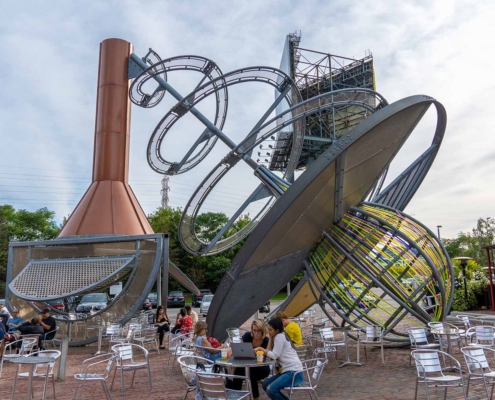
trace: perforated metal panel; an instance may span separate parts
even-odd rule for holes
[[[120,256],[118,257],[92,257],[81,259],[31,260],[18,276],[9,285],[10,290],[17,296],[23,299],[31,301],[42,301],[65,297],[82,293],[89,290],[95,291],[104,288],[121,279],[126,275],[130,273],[134,265],[134,256]]]

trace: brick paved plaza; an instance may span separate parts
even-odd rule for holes
[[[324,372],[317,391],[319,399],[414,399],[415,367],[409,365],[409,348],[385,348],[385,366],[381,365],[379,348],[375,349],[368,348],[368,358],[366,362],[362,351],[362,366],[349,365],[338,370],[332,360]],[[173,371],[167,367],[168,352],[162,350],[160,355],[156,351],[150,352],[153,387],[152,392],[148,391],[146,371],[137,371],[134,388],[129,388],[131,373],[127,375],[125,399],[183,399],[186,387],[181,374],[177,368]],[[96,351],[96,345],[69,349],[67,376],[65,382],[56,382],[57,399],[71,399],[75,393],[76,383],[72,375],[78,371],[82,361]],[[11,397],[15,365],[5,362],[0,387],[0,399],[7,399]],[[105,397],[100,383],[91,383],[86,385],[82,399],[101,399]],[[481,386],[473,386],[470,391],[469,399],[484,399],[486,396]],[[24,399],[26,394],[26,380],[18,384],[16,399]],[[448,399],[463,399],[463,394],[460,388],[449,389]],[[123,398],[120,394],[120,383],[117,375],[112,396],[116,399]],[[35,382],[35,399],[41,399],[42,382]],[[356,342],[350,340],[350,351],[351,361],[356,359]],[[431,399],[443,398],[443,391],[431,390]],[[418,399],[426,399],[424,387],[420,387]],[[453,354],[460,362],[462,358],[458,348],[454,348]],[[343,359],[344,351],[339,349],[338,359]],[[49,385],[47,399],[53,398]],[[193,399],[193,394],[189,394],[188,399]],[[263,394],[260,399],[268,399]]]

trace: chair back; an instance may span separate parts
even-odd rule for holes
[[[296,352],[300,360],[303,361],[307,359],[307,355],[309,347],[310,347],[309,344],[304,344],[302,345],[298,345],[294,346]]]
[[[325,328],[320,328],[319,330],[321,338],[324,341],[330,341],[335,340],[334,332],[333,331],[331,327],[323,327]]]
[[[39,352],[32,353],[32,355],[36,355],[39,357],[50,357],[54,359],[53,362],[49,362],[48,376],[52,376],[54,368],[55,362],[60,356],[61,352],[57,350],[45,350],[41,351],[37,351]],[[46,375],[47,364],[45,363],[39,363],[41,364],[36,364],[35,367],[34,373],[43,374],[41,375]],[[37,370],[39,369],[40,371]]]
[[[427,334],[427,330],[424,328],[411,328],[407,330],[411,341],[411,345],[417,345],[428,344]]]
[[[106,327],[106,335],[112,336],[110,335],[118,334],[120,330],[121,326],[118,324],[111,324]]]
[[[465,361],[467,365],[469,373],[483,373],[483,369],[490,368],[483,348],[470,347],[466,347],[461,349],[462,354],[463,353]]]
[[[20,349],[19,350],[19,354],[22,355],[31,352],[33,349],[37,344],[39,340],[39,335],[35,334],[37,335],[23,335]]]
[[[303,361],[304,375],[304,383],[301,385],[316,389],[323,372],[324,367],[328,362],[328,360],[321,358],[312,359]]]
[[[106,380],[110,374],[114,366],[115,362],[117,358],[117,355],[113,354],[109,356],[107,363],[107,365],[101,376],[102,378]]]
[[[196,381],[195,377],[197,372],[206,371],[206,369],[211,370],[214,364],[212,361],[200,356],[182,356],[177,359],[184,378],[187,385],[192,387],[196,385]]]
[[[369,325],[367,326],[366,327],[366,340],[372,341],[373,340],[377,338],[381,338],[382,331],[382,327],[380,326],[373,325]]]
[[[118,358],[117,362],[118,366],[126,365],[130,365],[134,364],[134,350],[141,351],[145,356],[147,358],[148,351],[143,347],[135,344],[126,343],[124,344],[119,344],[112,346],[112,350],[117,354]]]
[[[224,399],[226,400],[228,399],[226,390],[225,385],[224,379],[221,375],[213,374],[207,374],[197,373],[196,377],[202,398]]]
[[[145,328],[142,332],[142,337],[146,340],[151,340],[156,338],[157,330],[159,328],[155,327],[151,327],[149,328]]]
[[[494,346],[494,341],[495,329],[494,327],[486,326],[477,326],[475,327],[476,343],[478,344]]]
[[[229,338],[238,337],[240,337],[240,329],[238,328],[227,328],[226,330],[228,334]]]
[[[415,361],[418,376],[422,377],[434,374],[442,373],[442,367],[438,356],[438,352],[433,350],[427,350],[429,351],[421,350],[413,350],[411,353]]]

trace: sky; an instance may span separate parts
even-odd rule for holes
[[[71,212],[90,184],[93,152],[95,106],[99,43],[112,36],[132,42],[136,54],[143,56],[151,46],[163,59],[181,55],[200,55],[214,60],[223,72],[251,66],[279,66],[286,35],[301,30],[301,47],[349,57],[371,51],[374,58],[377,91],[391,103],[412,95],[425,94],[434,97],[445,106],[448,116],[447,131],[440,151],[426,179],[405,211],[435,231],[441,225],[441,236],[451,238],[474,227],[478,218],[494,217],[495,189],[490,183],[495,170],[495,149],[492,128],[491,96],[495,88],[495,82],[491,77],[495,59],[494,38],[495,3],[470,1],[349,1],[345,2],[315,1],[262,1],[238,2],[216,1],[66,1],[50,2],[28,1],[19,2],[0,0],[0,144],[0,203],[32,211],[44,206],[54,211],[59,222]],[[147,144],[157,123],[176,102],[166,95],[163,102],[152,110],[132,106],[130,172],[130,183],[147,215],[160,206],[161,176],[149,168],[146,157]],[[247,84],[230,87],[228,114],[224,132],[237,144],[273,102],[273,89],[267,85]],[[239,164],[205,204],[205,210],[233,213],[259,182],[247,166]],[[200,165],[187,173],[171,177],[170,206],[183,208],[196,187],[229,150],[223,143],[219,143]],[[430,110],[392,165],[389,181],[428,147],[432,139],[436,122],[434,113]],[[177,123],[167,139],[164,154],[172,159],[186,150],[204,128],[192,117],[187,116]],[[169,83],[185,96],[199,81],[199,74],[178,72],[168,76]],[[212,119],[212,102],[205,101],[202,112]]]

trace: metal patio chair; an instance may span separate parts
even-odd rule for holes
[[[59,326],[55,326],[57,327],[53,330],[48,332],[44,335],[45,337],[53,333],[54,334],[52,338],[50,339],[42,339],[40,340],[40,344],[42,349],[46,349],[45,347],[45,343],[50,342],[55,350],[56,346],[55,341],[56,332],[57,333],[59,329]]]
[[[33,337],[23,337],[23,338],[6,344],[4,348],[3,353],[0,358],[0,377],[1,379],[3,368],[3,364],[5,360],[21,357],[30,353],[38,343],[39,334]],[[20,344],[19,352],[17,352],[17,345]]]
[[[381,352],[382,363],[384,366],[384,350],[383,343],[384,345],[383,336],[383,327],[375,325],[370,325],[366,326],[365,337],[363,338],[359,337],[361,332],[358,332],[357,345],[357,363],[361,362],[360,361],[360,347],[363,346],[364,348],[365,358],[367,361],[367,356],[366,347],[371,346],[380,346]]]
[[[173,358],[172,365],[172,370],[176,369],[175,368],[175,361],[181,356],[194,356],[196,351],[192,339],[182,336],[176,341],[174,346],[170,346],[168,352],[169,350],[169,356],[167,362],[167,368],[170,364],[170,359]]]
[[[156,349],[159,355],[159,352],[160,354],[158,343],[157,336],[156,338],[157,332],[157,327],[149,327],[151,328],[146,328],[142,330],[140,336],[136,337],[134,337],[134,341],[136,342],[143,347],[146,348],[146,346],[154,346],[149,349]]]
[[[111,395],[106,381],[110,374],[115,364],[117,357],[115,354],[103,354],[84,360],[79,373],[74,375],[74,378],[78,381],[74,398],[77,399],[77,396],[80,389],[83,389],[87,381],[101,381],[107,400],[112,400]]]
[[[109,347],[109,351],[113,346],[120,344],[129,343],[131,340],[133,336],[133,332],[132,331],[127,329],[127,327],[120,327],[117,332],[111,335],[108,340]]]
[[[415,350],[418,349],[444,349],[441,347],[441,343],[430,343],[428,340],[428,336],[429,332],[427,328],[409,328],[407,330],[411,343],[411,349]],[[411,364],[412,352],[410,358],[410,366]]]
[[[444,399],[447,399],[447,391],[448,387],[462,387],[464,398],[467,400],[467,395],[460,363],[453,357],[447,353],[437,350],[420,350],[412,350],[411,355],[415,361],[417,372],[415,391],[415,399],[417,399],[418,387],[419,383],[424,383],[425,387],[427,400],[429,400],[429,394],[428,387],[444,387],[445,389]],[[444,362],[443,366],[440,361],[439,355],[442,355],[442,358],[450,361],[451,365],[456,365],[459,371],[456,373],[443,374],[443,370],[450,367]]]
[[[178,358],[178,363],[180,367],[182,373],[187,387],[184,399],[185,400],[190,392],[197,390],[197,384],[196,375],[198,371],[211,372],[214,362],[203,357],[195,356],[182,356]]]
[[[342,347],[345,348],[345,340],[336,338],[333,330],[331,327],[319,328],[320,339],[318,347],[315,349],[313,354],[314,358],[318,358],[317,356],[324,353],[327,360],[327,354],[333,353],[335,361],[336,363],[336,355],[338,347]]]
[[[43,357],[49,357],[54,358],[54,361],[47,364],[46,363],[36,364],[33,372],[32,379],[45,381],[43,392],[43,400],[46,396],[47,382],[51,378],[54,399],[56,398],[55,385],[54,372],[54,368],[56,360],[61,356],[61,352],[57,350],[44,350],[42,351],[34,352],[29,355]],[[18,365],[16,376],[14,382],[12,397],[14,398],[18,379],[29,379],[29,372],[22,372],[22,365]],[[32,386],[32,395],[34,398],[34,390]]]
[[[491,353],[495,356],[495,350],[487,348],[477,347],[463,347],[461,350],[468,368],[468,376],[467,381],[466,396],[468,396],[471,379],[478,381],[482,380],[484,385],[487,396],[487,399],[492,399],[495,383],[495,370],[492,370],[487,359],[486,352]],[[488,384],[492,385],[490,395],[488,391]]]
[[[495,338],[495,327],[484,325],[486,326],[476,326],[469,328],[466,332],[466,336],[470,338],[470,343],[468,343],[468,346],[472,346],[488,348],[494,348]]]
[[[117,356],[117,363],[112,382],[111,388],[112,390],[117,370],[120,370],[121,380],[121,391],[123,396],[125,391],[124,382],[124,371],[133,371],[131,383],[131,389],[133,386],[135,375],[137,370],[143,369],[147,370],[150,392],[152,389],[152,385],[148,352],[146,349],[138,345],[129,343],[125,343],[112,346],[112,350]]]
[[[201,397],[209,400],[209,398],[217,400],[239,400],[248,398],[251,399],[251,390],[250,379],[249,377],[233,375],[206,373],[197,372],[196,377]],[[245,381],[246,386],[246,390],[238,390],[226,389],[225,382],[226,379],[240,379]]]
[[[464,338],[466,347],[470,341],[472,337],[468,336],[467,332],[470,328],[475,326],[484,325],[484,321],[483,320],[466,315],[457,315],[456,318],[463,324],[464,328],[464,333],[460,333],[460,336]],[[471,335],[475,334],[473,333],[475,332],[471,331]]]
[[[322,374],[325,366],[328,362],[328,360],[319,358],[312,359],[303,361],[303,371],[297,373],[303,374],[303,382],[298,386],[294,386],[294,381],[297,374],[294,374],[291,386],[290,387],[286,387],[283,389],[289,391],[289,400],[294,395],[298,394],[302,392],[308,392],[309,397],[313,400],[317,400],[316,389]]]

